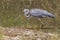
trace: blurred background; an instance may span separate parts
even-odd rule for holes
[[[45,26],[43,27],[48,28],[48,27],[51,28],[55,28],[59,29],[60,27],[60,0],[0,0],[0,26],[7,27],[18,27],[31,28],[38,28],[40,25],[41,24],[40,21],[35,18],[31,17],[33,18],[30,19],[28,21],[24,15],[23,10],[25,8],[31,9],[33,8],[37,8],[41,9],[46,10],[52,13],[56,16],[55,19],[50,18],[46,18],[40,19],[44,22]]]

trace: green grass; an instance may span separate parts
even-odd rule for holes
[[[59,28],[60,24],[60,17],[59,19],[60,15],[59,12],[60,14],[59,10],[60,6],[60,1],[58,0],[43,0],[45,1],[41,0],[31,0],[33,1],[25,0],[21,0],[17,1],[19,0],[13,0],[15,1],[9,0],[10,1],[6,0],[7,1],[1,0],[0,3],[0,26],[7,27],[15,27],[15,26],[19,27],[32,28],[36,28],[40,26],[41,25],[40,21],[35,18],[31,18],[30,20],[27,20],[22,11],[23,11],[24,8],[30,8],[28,9],[34,8],[38,8],[46,10],[50,12],[51,12],[56,15],[56,18],[55,19],[49,18],[45,18],[41,20],[46,24],[48,25],[43,27],[48,27]]]
[[[0,40],[2,40],[3,36],[4,35],[0,34]]]

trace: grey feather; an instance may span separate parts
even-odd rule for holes
[[[30,17],[29,15],[33,16],[33,17],[44,18],[44,17],[51,17],[51,18],[54,18],[55,17],[55,15],[53,15],[53,14],[45,10],[42,10],[42,9],[30,9],[30,10],[29,9],[24,9],[24,12],[26,14],[26,17],[28,16],[28,17]],[[28,15],[27,15],[28,14]]]

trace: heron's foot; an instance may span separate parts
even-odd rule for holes
[[[40,25],[43,27],[44,25],[45,24]]]
[[[41,26],[41,30],[44,26],[44,25],[43,23]]]

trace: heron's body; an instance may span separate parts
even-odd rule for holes
[[[49,17],[54,18],[56,16],[51,13],[45,10],[39,9],[34,9],[28,10],[30,9],[24,9],[24,12],[26,17],[30,17],[31,16],[40,18]]]
[[[49,17],[54,18],[56,16],[51,13],[45,10],[39,9],[35,9],[37,8],[33,9],[29,9],[31,10],[27,9],[24,9],[24,13],[27,18],[30,18],[32,15],[32,17],[43,18]],[[44,23],[40,20],[43,25]]]
[[[50,17],[54,18],[55,16],[52,14],[44,10],[40,9],[31,9],[29,12],[30,15],[35,17],[42,18],[46,17]]]

